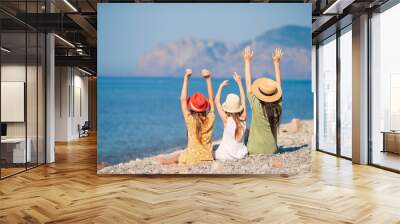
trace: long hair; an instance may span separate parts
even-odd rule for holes
[[[207,120],[207,113],[205,112],[199,112],[191,111],[190,109],[191,114],[195,120],[196,122],[196,123],[195,127],[197,140],[202,144],[202,127]]]
[[[240,113],[227,113],[228,116],[233,118],[234,121],[236,126],[235,131],[235,140],[239,142],[241,138],[243,133],[244,133],[244,128],[241,123],[240,117],[242,113],[243,112],[238,112]]]
[[[280,123],[280,119],[282,111],[282,109],[280,105],[280,101],[282,100],[277,101],[272,103],[265,102],[262,102],[263,110],[264,110],[264,114],[268,119],[271,129],[273,135],[276,141],[277,139],[277,133]]]

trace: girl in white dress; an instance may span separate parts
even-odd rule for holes
[[[220,101],[222,89],[228,84],[228,80],[223,81],[220,85],[216,97],[215,102],[217,110],[222,121],[224,125],[224,131],[221,143],[215,152],[215,159],[222,160],[228,160],[241,159],[247,156],[248,152],[245,144],[244,143],[244,135],[246,128],[246,102],[244,90],[242,85],[241,78],[236,72],[233,77],[239,88],[240,92],[240,98],[235,94],[231,93],[227,95],[226,101],[221,105]]]

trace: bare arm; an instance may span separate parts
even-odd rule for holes
[[[215,108],[214,103],[214,96],[212,87],[211,74],[208,70],[204,69],[202,71],[202,75],[205,80],[206,80],[207,86],[208,95],[209,99],[210,107],[210,112],[214,112]]]
[[[221,99],[221,97],[222,89],[228,84],[228,80],[224,80],[220,85],[216,95],[215,104],[220,117],[223,122],[224,126],[226,125],[227,117],[226,113],[225,112],[222,107],[220,99]]]
[[[181,105],[182,113],[185,119],[189,113],[187,109],[187,99],[188,85],[188,81],[190,77],[192,74],[192,70],[190,69],[186,69],[184,77],[183,85],[182,87],[180,101],[181,101]]]
[[[280,65],[280,61],[283,55],[283,52],[281,48],[276,48],[274,53],[272,55],[273,62],[274,66],[275,74],[275,79],[277,83],[281,86],[281,74]]]
[[[246,47],[243,53],[243,57],[245,65],[245,75],[246,87],[246,91],[249,93],[251,93],[252,80],[251,69],[251,61],[253,56],[253,52],[250,47]]]
[[[246,110],[246,101],[245,94],[242,83],[240,75],[239,75],[235,72],[234,76],[233,77],[237,84],[240,92],[241,105],[243,106],[243,111],[241,116],[241,120],[245,121],[247,117]]]

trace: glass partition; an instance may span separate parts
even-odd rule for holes
[[[318,149],[327,152],[336,154],[336,75],[336,36],[333,36],[320,44],[317,51],[318,57],[318,96],[318,144]]]
[[[1,179],[39,165],[45,163],[45,62],[46,58],[45,45],[46,43],[45,34],[26,24],[0,12],[0,44],[1,48],[0,67],[1,94],[0,101],[1,140],[0,149],[0,177]],[[19,13],[39,13],[43,12],[44,1],[19,1],[17,11]],[[1,2],[0,7],[7,3]],[[14,2],[9,5],[7,6],[15,6]],[[3,20],[7,20],[6,24]]]
[[[38,65],[37,67],[38,59],[38,51],[37,47],[38,43],[38,36],[36,32],[29,31],[27,34],[27,83],[26,81],[27,89],[26,99],[27,127],[27,148],[30,152],[30,159],[27,164],[27,168],[33,167],[37,165],[38,155],[38,143],[37,139],[38,125],[38,112],[37,102],[38,94],[37,82],[38,76]]]
[[[372,163],[376,165],[400,171],[400,102],[399,98],[400,94],[400,66],[399,59],[400,46],[398,42],[400,39],[400,34],[395,27],[398,27],[398,21],[400,21],[400,6],[399,4],[383,12],[373,16],[371,19],[372,38],[371,36],[372,51],[371,58],[372,62],[371,83],[370,114],[371,126],[370,135],[372,143],[371,155]]]
[[[30,162],[31,154],[30,148],[26,140],[26,98],[26,76],[27,72],[26,59],[27,54],[26,49],[26,32],[3,33],[1,35],[1,45],[2,49],[1,56],[1,120],[2,127],[1,148],[1,156],[2,166],[1,175],[4,177],[26,170],[26,162]]]
[[[340,43],[340,103],[340,149],[341,155],[348,158],[352,158],[352,33],[351,26],[350,26],[343,30],[339,39]]]
[[[46,58],[45,45],[46,43],[45,34],[41,33],[38,33],[38,59],[37,70],[38,74],[37,75],[37,103],[38,101],[37,110],[37,126],[38,130],[37,137],[37,142],[38,152],[37,161],[39,165],[45,163],[46,156],[45,145],[45,101],[46,97],[45,95],[46,91],[45,90],[46,86],[45,81],[46,81],[45,76],[45,69],[46,61],[45,63]]]

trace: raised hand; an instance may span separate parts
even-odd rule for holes
[[[273,54],[272,53],[272,58],[274,66],[275,74],[275,78],[276,82],[280,85],[282,84],[281,81],[281,74],[280,65],[280,61],[283,55],[283,52],[281,48],[276,48]]]
[[[233,78],[236,82],[237,83],[241,83],[241,77],[238,73],[234,72]]]
[[[225,80],[220,84],[220,88],[223,88],[228,85],[229,80]]]
[[[185,72],[182,87],[180,100],[181,102],[181,107],[182,113],[185,119],[186,120],[189,114],[187,107],[187,100],[188,86],[189,78],[190,78],[192,74],[192,70],[190,69],[186,69]]]
[[[185,72],[184,78],[189,79],[190,78],[192,74],[192,70],[190,69],[186,69]]]
[[[210,78],[211,76],[211,74],[209,70],[205,69],[204,68],[201,72],[202,77],[206,79]]]
[[[253,57],[253,53],[254,53],[250,47],[246,47],[243,53],[243,58],[245,62],[249,62],[251,61]]]
[[[209,70],[205,69],[204,68],[201,72],[202,77],[204,78],[207,85],[208,99],[210,103],[210,108],[209,112],[212,113],[213,113],[215,108],[214,101],[214,95],[212,85],[211,74]]]
[[[273,54],[272,55],[272,59],[274,63],[279,63],[283,55],[283,52],[281,48],[276,48]]]

